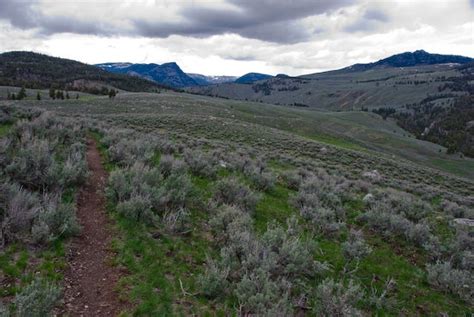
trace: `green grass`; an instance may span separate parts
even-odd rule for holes
[[[88,135],[96,141],[97,148],[99,152],[102,159],[102,164],[104,168],[107,172],[111,172],[115,169],[115,165],[113,165],[110,161],[106,146],[101,142],[102,137],[104,137],[99,133],[94,131],[90,131],[89,130]]]
[[[281,185],[277,184],[274,189],[273,189],[268,192],[262,193],[262,197],[256,207],[254,219],[256,231],[261,233],[265,231],[268,224],[272,221],[276,221],[281,224],[285,224],[286,219],[294,213],[293,208],[289,204],[290,190]]]
[[[359,267],[354,276],[368,294],[373,288],[377,290],[379,294],[383,291],[384,283],[390,278],[396,279],[397,287],[395,293],[390,296],[396,300],[393,307],[376,309],[365,302],[362,308],[367,311],[375,311],[382,316],[395,315],[394,311],[402,312],[407,315],[434,315],[440,312],[446,312],[453,316],[467,315],[469,311],[464,302],[455,296],[443,293],[430,287],[427,282],[424,267],[426,260],[419,250],[398,239],[392,238],[388,240],[372,233],[365,236],[368,242],[373,248],[373,252],[361,262]],[[256,231],[263,232],[270,221],[275,220],[282,224],[290,216],[298,213],[288,203],[288,199],[291,194],[290,190],[278,184],[276,190],[264,194],[262,199],[257,206],[255,218]],[[346,263],[342,253],[341,243],[345,240],[343,236],[331,240],[323,237],[315,237],[319,247],[314,259],[330,264],[331,271],[328,275],[337,278],[349,278],[343,273]],[[357,226],[355,219],[364,207],[361,199],[353,199],[345,203],[348,216],[348,223],[353,226]],[[348,267],[349,272],[355,268],[354,263]],[[394,250],[400,251],[398,255]],[[305,236],[308,238],[308,231]]]
[[[211,247],[210,236],[203,227],[203,221],[207,216],[201,209],[191,209],[192,231],[187,235],[170,235],[162,228],[148,227],[125,218],[114,213],[121,238],[116,241],[115,248],[118,253],[117,261],[129,269],[130,274],[121,281],[121,286],[130,289],[130,298],[135,305],[133,314],[140,316],[158,315],[163,316],[180,315],[184,316],[192,314],[203,315],[209,314],[213,315],[220,310],[211,308],[205,299],[199,296],[199,288],[196,284],[196,280],[199,274],[203,272],[206,255],[215,255]],[[212,182],[207,178],[192,176],[192,182],[196,189],[196,195],[205,199],[212,195]]]
[[[332,136],[323,134],[315,134],[311,135],[306,135],[306,137],[319,142],[347,149],[362,151],[367,151],[367,149],[355,143],[345,139]]]
[[[113,206],[109,205],[109,213],[115,220],[118,234],[113,243],[113,247],[117,254],[115,262],[127,268],[128,274],[119,281],[118,289],[124,298],[131,301],[133,305],[132,314],[136,316],[187,316],[192,314],[204,316],[226,315],[224,308],[217,305],[209,305],[206,299],[199,295],[199,288],[197,284],[197,278],[204,270],[204,264],[207,255],[215,255],[211,247],[210,236],[203,227],[203,222],[208,216],[199,208],[200,202],[205,201],[212,196],[212,181],[204,177],[192,176],[191,180],[195,188],[195,195],[199,200],[191,211],[192,231],[184,235],[174,235],[167,233],[165,229],[159,226],[147,226],[126,218],[116,213]],[[93,134],[96,140],[105,164],[112,170],[116,167],[108,161],[107,150],[100,142],[101,135]],[[161,155],[158,151],[152,159],[152,164],[159,165]]]
[[[6,135],[10,130],[13,125],[13,123],[3,123],[5,124],[0,124],[0,137],[2,137]]]
[[[9,246],[0,253],[0,276],[5,279],[4,282],[8,281],[0,291],[0,298],[13,296],[20,291],[36,277],[42,277],[49,281],[59,283],[63,277],[62,273],[66,265],[66,261],[64,247],[64,241],[60,239],[56,239],[46,248],[37,252],[33,252],[24,246],[14,244]]]
[[[466,170],[474,170],[474,160],[470,159],[461,160],[457,161],[447,159],[435,158],[430,160],[431,164],[442,170],[444,170],[457,175],[465,176],[466,174]]]
[[[125,288],[130,290],[130,299],[135,305],[133,314],[140,316],[160,316],[202,314],[210,311],[208,305],[202,304],[202,299],[197,296],[199,288],[196,284],[196,278],[203,271],[206,254],[210,253],[209,241],[204,238],[199,230],[195,230],[188,236],[171,236],[157,229],[148,228],[117,215],[115,218],[122,238],[114,243],[115,249],[118,253],[117,261],[125,266],[130,273],[119,283]]]
[[[359,271],[355,274],[367,289],[372,285],[380,288],[388,278],[394,278],[397,284],[395,295],[397,303],[392,312],[397,311],[409,315],[434,315],[440,312],[446,312],[451,316],[460,316],[470,313],[465,303],[455,296],[450,295],[434,289],[429,286],[426,280],[426,272],[421,268],[413,264],[405,257],[395,254],[392,245],[387,243],[380,237],[374,236],[367,240],[373,248],[373,252],[366,259],[361,262]],[[388,310],[383,313],[388,314]]]

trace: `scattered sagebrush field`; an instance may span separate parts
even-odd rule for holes
[[[117,234],[113,247],[117,254],[114,265],[124,266],[129,274],[118,284],[119,294],[132,303],[131,315],[156,316],[182,315],[303,316],[429,315],[445,313],[451,316],[469,315],[473,308],[474,236],[467,219],[474,219],[474,181],[472,160],[439,154],[439,146],[415,140],[396,126],[368,113],[332,114],[174,93],[144,94],[121,93],[113,100],[103,97],[80,98],[76,100],[6,101],[1,104],[0,210],[2,254],[0,260],[3,310],[25,316],[29,310],[44,316],[60,299],[61,266],[64,261],[63,240],[81,229],[75,224],[74,211],[75,189],[83,183],[87,170],[84,159],[84,138],[91,137],[98,141],[104,164],[109,172],[106,194],[110,216],[116,220]],[[408,147],[402,153],[398,150],[400,143]],[[358,135],[347,134],[350,128]]]

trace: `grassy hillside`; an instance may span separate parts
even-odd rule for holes
[[[120,93],[115,100],[94,96],[89,99],[0,101],[0,109],[6,109],[2,125],[13,150],[0,154],[6,172],[18,167],[22,172],[31,165],[14,163],[32,160],[36,145],[28,151],[14,148],[29,145],[14,141],[32,129],[39,137],[56,137],[44,132],[43,125],[52,122],[74,122],[77,126],[60,128],[81,131],[98,142],[104,165],[110,173],[106,193],[110,216],[115,220],[116,237],[113,246],[116,256],[111,262],[128,272],[116,287],[121,298],[130,302],[128,314],[138,316],[223,315],[309,315],[322,316],[345,315],[435,315],[441,312],[453,316],[468,315],[472,310],[472,268],[469,256],[473,243],[468,227],[458,224],[459,218],[474,218],[472,161],[437,153],[438,146],[413,139],[391,121],[367,112],[346,112],[332,113],[174,93]],[[0,274],[16,285],[0,296],[3,303],[19,302],[32,292],[25,286],[35,269],[35,250],[25,238],[1,255]],[[28,118],[16,125],[14,109],[23,110],[21,116],[38,112],[38,108],[49,110],[48,120]],[[463,178],[440,170],[447,167],[461,170]],[[444,160],[437,169],[427,167],[438,159]],[[43,144],[45,140],[31,140],[32,144]],[[55,281],[61,281],[61,274],[56,274]],[[15,177],[8,182],[24,181]]]
[[[33,89],[27,88],[29,89],[25,89],[26,93],[24,100],[37,100],[39,93],[41,100],[51,100],[49,93],[50,93],[49,89]],[[17,87],[5,86],[0,86],[0,100],[7,100],[9,93],[18,95],[21,88]],[[70,91],[68,92],[70,99],[76,99],[76,98],[84,100],[97,97],[97,95],[79,91]]]
[[[460,71],[451,65],[429,65],[401,68],[387,68],[371,69],[366,71],[354,72],[342,70],[290,78],[274,78],[247,85],[229,83],[206,87],[197,87],[189,88],[190,92],[241,100],[260,101],[276,104],[291,105],[314,108],[324,110],[359,110],[366,108],[370,110],[385,107],[401,108],[405,105],[419,102],[429,95],[439,94],[438,88],[453,81],[448,78],[461,76]]]
[[[393,117],[399,125],[414,134],[417,138],[434,142],[447,147],[450,153],[460,152],[473,158],[473,133],[470,129],[473,118],[471,109],[472,100],[465,96],[472,96],[473,90],[472,80],[474,76],[472,64],[459,65],[443,64],[406,67],[377,67],[371,68],[363,67],[356,71],[349,68],[340,70],[292,78],[273,78],[246,85],[233,84],[223,84],[214,86],[189,88],[190,92],[233,99],[258,101],[312,109],[336,111],[373,111],[385,118]]]
[[[9,52],[0,54],[0,85],[7,86],[23,86],[27,88],[35,88],[44,89],[52,87],[59,89],[64,89],[93,92],[96,90],[100,91],[102,86],[110,86],[129,91],[154,91],[164,87],[153,82],[137,77],[121,74],[115,74],[109,73],[94,66],[81,63],[76,61],[53,57],[41,54],[30,52]]]
[[[181,129],[187,133],[202,133],[201,129],[209,130],[214,122],[214,129],[219,136],[228,129],[236,130],[236,126],[244,128],[248,124],[273,131],[279,135],[287,135],[308,141],[312,140],[344,149],[357,150],[370,156],[370,151],[376,151],[376,156],[382,155],[390,160],[427,166],[473,179],[474,160],[446,154],[446,149],[441,146],[417,139],[396,125],[393,120],[383,120],[376,114],[364,112],[323,112],[258,103],[243,102],[183,94],[169,93],[153,94],[131,94],[121,93],[114,102],[101,98],[79,102],[70,103],[65,108],[69,111],[105,112],[118,118],[137,119],[127,118],[129,112],[133,112],[145,121],[144,130],[152,121],[160,122],[164,121],[167,125],[176,125],[175,129]],[[252,131],[237,131],[231,138],[240,138]],[[55,104],[43,103],[47,107],[55,107],[62,104],[58,100]],[[133,111],[129,105],[134,102]],[[96,109],[96,105],[101,105]]]

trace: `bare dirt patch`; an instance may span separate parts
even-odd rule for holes
[[[88,139],[87,146],[87,158],[90,174],[86,183],[79,193],[78,201],[77,216],[82,228],[80,236],[73,239],[68,249],[68,266],[65,272],[64,293],[64,305],[60,314],[71,316],[116,316],[129,307],[128,303],[120,299],[115,288],[118,281],[126,272],[122,269],[111,265],[111,259],[115,256],[110,246],[113,235],[110,219],[106,213],[106,200],[104,194],[105,185],[108,176],[101,162],[101,158],[94,139]]]

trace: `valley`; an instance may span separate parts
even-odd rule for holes
[[[432,143],[401,127],[399,113],[421,114],[413,109],[433,103],[423,114],[429,119],[469,120],[469,112],[453,117],[453,112],[470,106],[455,103],[470,97],[470,65],[432,64],[419,66],[348,69],[298,77],[277,76],[247,84],[225,83],[176,90],[126,73],[96,81],[94,87],[116,92],[108,95],[70,87],[70,80],[80,80],[82,75],[55,74],[61,84],[52,90],[33,80],[21,94],[21,86],[0,86],[0,246],[0,314],[7,316],[87,315],[112,316],[364,316],[469,315],[473,310],[472,260],[474,203],[474,159],[440,144]],[[33,71],[20,71],[22,84]],[[449,109],[445,112],[430,111],[438,107]],[[115,78],[120,78],[120,85],[113,86]],[[129,88],[127,82],[138,83]]]
[[[342,304],[354,314],[430,314],[443,311],[455,316],[470,312],[469,292],[437,281],[446,274],[457,274],[464,284],[469,282],[468,267],[461,266],[445,268],[447,258],[465,256],[470,244],[458,245],[469,228],[454,224],[458,217],[472,217],[472,193],[474,189],[471,160],[439,153],[438,146],[417,140],[388,120],[368,112],[327,112],[169,92],[153,93],[134,93],[120,92],[115,99],[90,95],[71,100],[42,100],[2,101],[2,108],[10,112],[41,108],[59,121],[75,122],[80,130],[96,139],[104,166],[110,173],[105,192],[108,204],[108,214],[114,222],[115,235],[112,247],[116,255],[112,265],[127,272],[117,283],[117,297],[125,301],[123,313],[137,315],[212,315],[283,310],[289,315],[309,310],[317,314],[324,309],[341,309],[322,306],[321,297],[334,293],[357,297]],[[25,250],[10,247],[4,257],[3,275],[14,281],[7,268],[15,263],[16,256]],[[27,280],[31,267],[18,268],[18,276]],[[247,283],[271,283],[263,289],[248,289]],[[9,128],[8,138],[14,135],[23,124],[19,122]],[[248,298],[267,291],[268,300]],[[246,271],[230,265],[225,261],[239,261]],[[304,294],[318,294],[303,301],[293,305]],[[243,261],[230,251],[242,248]],[[277,262],[262,255],[270,249]],[[60,253],[53,257],[54,261],[66,261]],[[328,215],[308,213],[310,209],[318,213],[328,209]],[[12,180],[22,181],[17,174],[9,174]],[[67,246],[67,240],[60,239],[56,244]],[[379,202],[375,205],[367,200],[370,196]],[[60,281],[60,272],[53,281]]]

